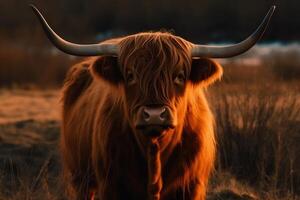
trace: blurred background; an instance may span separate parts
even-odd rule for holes
[[[75,0],[54,0],[50,1],[40,0],[33,1],[23,0],[12,0],[8,1],[2,0],[0,4],[0,45],[0,83],[2,87],[38,85],[39,87],[60,86],[66,71],[72,63],[76,62],[77,58],[68,56],[56,50],[47,39],[28,4],[33,3],[39,8],[55,31],[68,40],[80,43],[91,43],[100,42],[108,38],[152,30],[156,31],[163,30],[172,32],[196,43],[206,44],[215,43],[232,43],[241,41],[252,33],[260,23],[271,5],[276,5],[277,9],[265,34],[259,44],[277,44],[272,48],[276,51],[282,46],[298,42],[300,35],[300,23],[299,10],[300,2],[296,0],[263,0],[254,0],[250,1],[230,0],[225,1],[217,0],[188,0],[182,1],[164,0],[160,1],[144,0],[129,0],[125,1],[119,0],[89,0],[85,1]]]
[[[67,55],[57,50],[48,40],[28,4],[33,3],[38,7],[54,30],[67,40],[78,43],[95,43],[111,38],[146,31],[168,31],[195,43],[208,44],[223,44],[236,43],[248,37],[258,26],[271,6],[276,4],[277,8],[266,32],[257,45],[245,54],[230,59],[217,59],[224,67],[223,79],[207,90],[208,97],[216,118],[218,153],[215,172],[211,180],[208,195],[209,199],[218,199],[218,195],[223,198],[234,199],[234,196],[241,199],[277,199],[284,200],[299,199],[300,189],[300,75],[300,0],[294,0],[168,0],[84,0],[9,0],[0,0],[0,7],[0,185],[0,199],[27,199],[64,199],[64,188],[59,176],[60,166],[58,150],[60,118],[60,90],[67,70],[75,63],[83,59]]]

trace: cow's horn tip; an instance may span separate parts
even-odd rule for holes
[[[29,7],[33,9],[37,9],[35,5],[31,3],[27,5],[29,6]]]

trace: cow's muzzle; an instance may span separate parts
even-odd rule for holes
[[[160,136],[166,129],[175,128],[174,118],[172,114],[171,109],[167,106],[141,106],[138,110],[135,125],[136,129],[138,129],[144,133],[150,136]]]

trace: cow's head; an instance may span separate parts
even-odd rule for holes
[[[125,99],[124,107],[131,125],[135,132],[139,132],[147,136],[161,136],[175,128],[180,128],[180,122],[184,122],[184,115],[186,107],[186,91],[187,87],[200,84],[204,86],[208,85],[221,76],[222,72],[221,66],[207,58],[191,58],[192,44],[184,39],[172,35],[168,33],[154,32],[156,33],[142,33],[125,37],[118,43],[119,49],[118,57],[112,56],[104,56],[97,58],[92,67],[95,76],[103,79],[113,85],[121,85],[124,91]]]
[[[112,42],[88,45],[80,45],[68,42],[58,36],[49,26],[38,10],[34,6],[33,8],[49,38],[53,42],[56,47],[69,54],[81,56],[99,56],[93,64],[92,69],[94,76],[103,79],[112,85],[117,85],[123,87],[125,98],[125,106],[127,115],[130,123],[134,131],[152,137],[162,136],[165,133],[178,127],[183,119],[186,107],[187,90],[194,85],[201,85],[205,86],[211,83],[222,75],[222,67],[209,58],[225,58],[238,55],[250,49],[258,40],[262,35],[266,28],[275,8],[274,5],[269,11],[262,23],[252,35],[240,43],[227,46],[213,46],[193,44],[179,37],[166,33],[157,32],[153,33],[142,33],[121,38]]]

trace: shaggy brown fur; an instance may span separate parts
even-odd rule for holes
[[[191,44],[185,40],[167,33],[156,32],[154,33],[141,33],[110,41],[118,44],[120,48],[119,58],[108,56],[90,58],[82,63],[75,66],[70,70],[63,89],[63,121],[61,145],[65,175],[70,187],[70,193],[76,199],[88,199],[91,193],[95,191],[100,200],[129,199],[195,199],[204,200],[208,178],[213,166],[215,155],[214,121],[203,91],[203,88],[222,76],[222,68],[216,63],[211,60],[203,58],[191,59]],[[166,105],[170,107],[176,119],[176,127],[167,131],[162,138],[152,142],[134,127],[133,122],[138,106],[149,105]],[[175,80],[179,72],[184,72],[183,84],[176,84]],[[128,71],[132,73],[135,81],[129,84]]]

